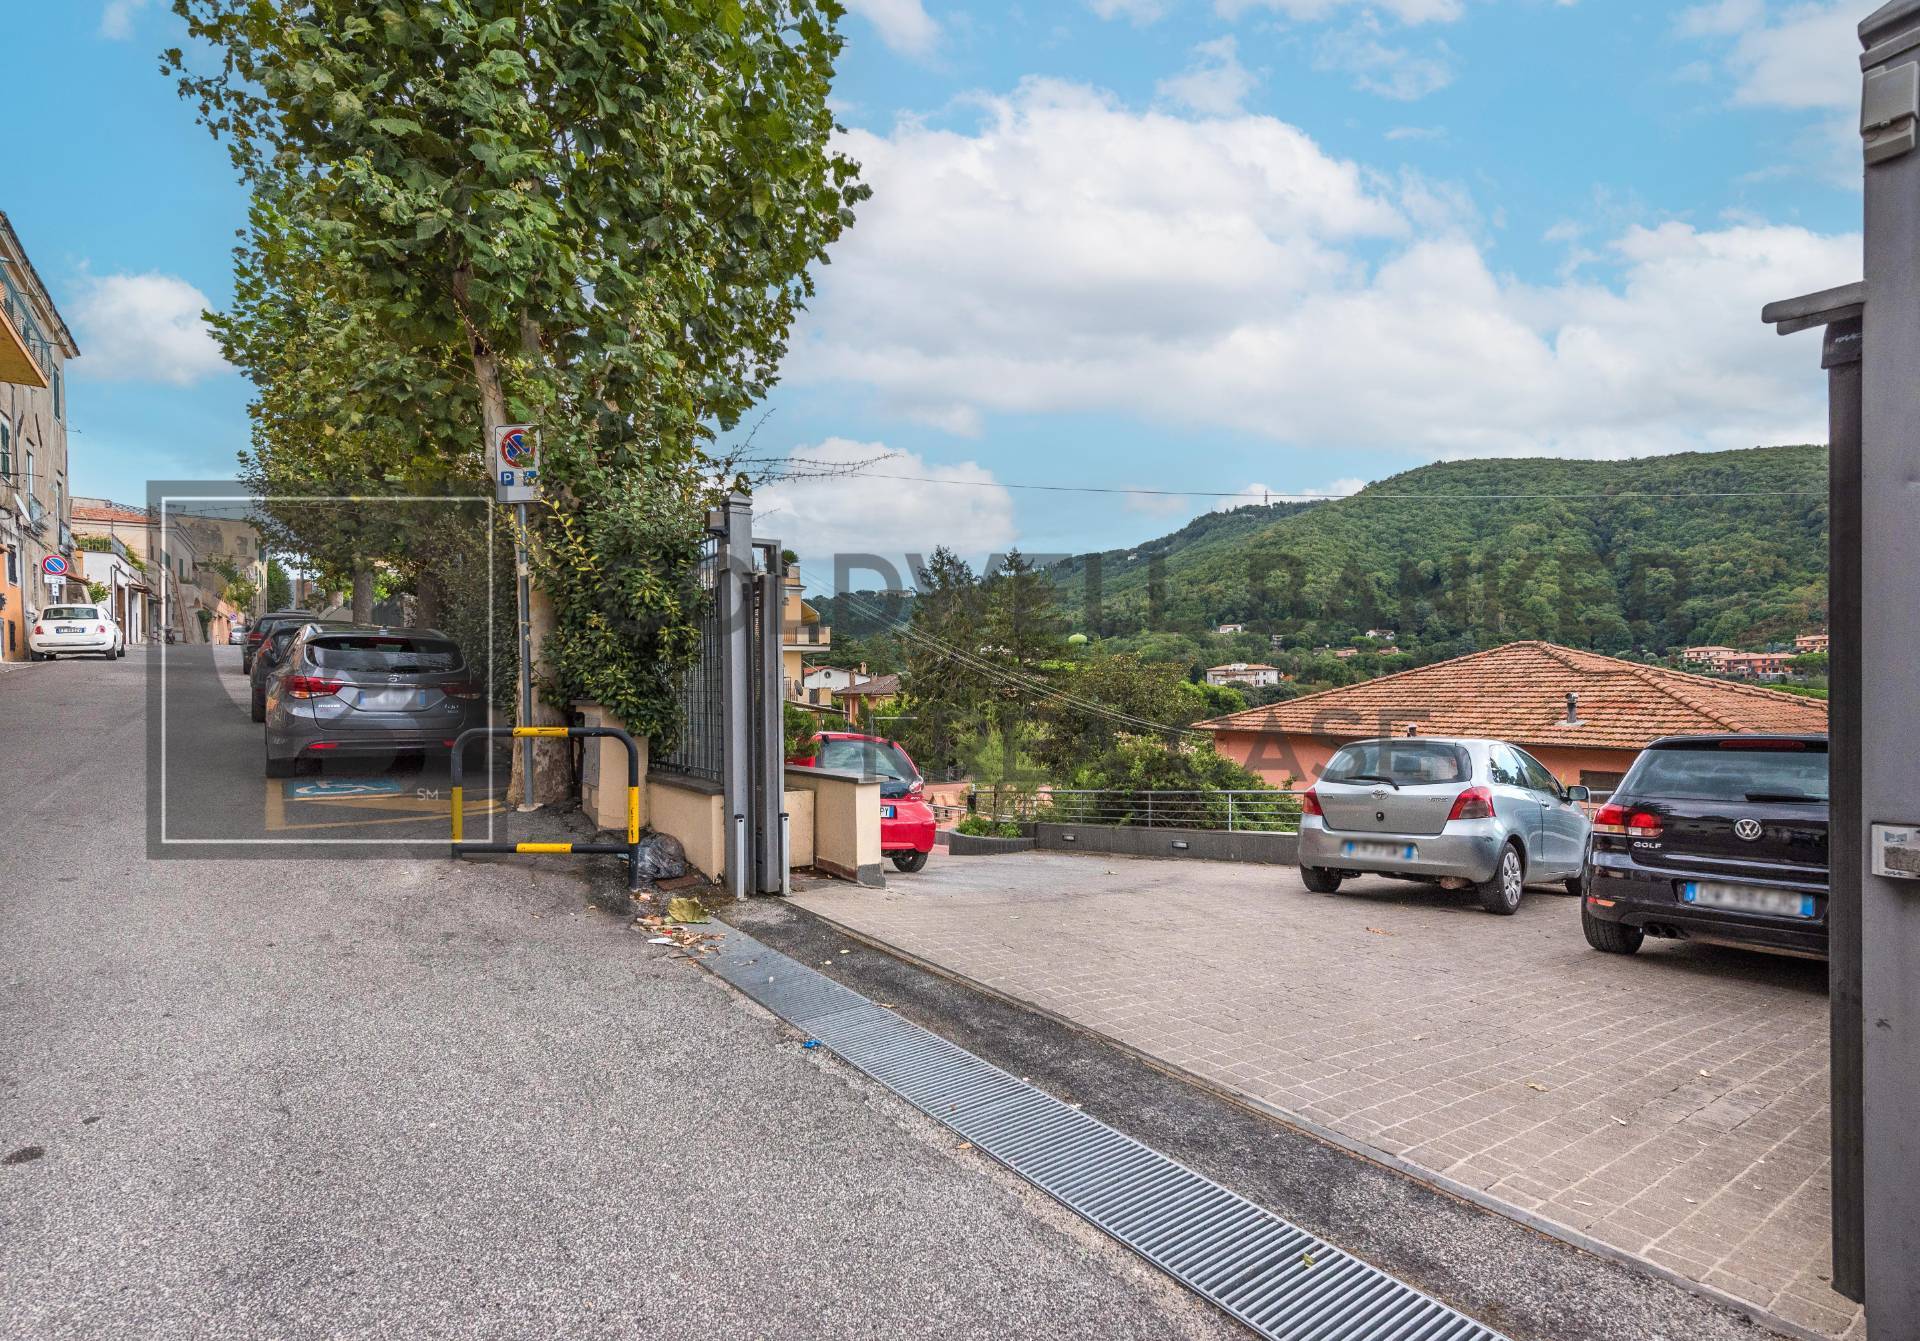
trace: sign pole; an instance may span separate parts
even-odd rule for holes
[[[530,571],[528,547],[528,515],[526,501],[516,503],[516,576],[517,580],[520,726],[531,726],[532,686],[530,636]],[[535,809],[534,775],[534,738],[524,736],[521,740],[523,784],[523,810]]]
[[[497,502],[515,504],[515,553],[517,600],[519,675],[519,726],[532,727],[531,613],[528,503],[539,496],[539,433],[533,425],[509,424],[494,427],[489,449]],[[532,736],[521,736],[524,811],[535,809],[534,764],[534,742]]]

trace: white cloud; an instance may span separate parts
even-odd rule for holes
[[[1089,0],[1089,7],[1100,18],[1109,20],[1124,17],[1137,26],[1145,26],[1157,21],[1166,14],[1168,6],[1167,0]]]
[[[912,56],[929,55],[940,40],[940,26],[926,11],[921,0],[845,0],[848,10],[863,17],[877,29],[883,41],[891,50]]]
[[[87,279],[75,309],[86,373],[108,379],[162,382],[183,386],[230,370],[201,315],[211,305],[206,295],[182,278],[156,273],[139,275],[112,275]]]
[[[1719,74],[1730,83],[1733,105],[1816,113],[1818,118],[1780,148],[1780,163],[1762,176],[1788,176],[1809,172],[1839,186],[1858,190],[1861,170],[1857,120],[1860,84],[1857,30],[1858,7],[1841,0],[1822,0],[1772,7],[1763,0],[1717,0],[1684,11],[1677,24],[1680,34],[1705,40],[1717,48]],[[1697,64],[1682,70],[1683,78],[1697,75]]]
[[[899,555],[927,555],[940,543],[964,554],[998,553],[1013,547],[1016,538],[1011,495],[986,468],[972,462],[938,466],[911,452],[897,452],[866,474],[778,482],[762,486],[754,495],[756,530],[776,536],[799,555],[810,587],[831,589],[838,555],[845,556],[850,545],[897,564]],[[812,463],[866,464],[890,451],[884,444],[859,442],[837,437],[792,453]],[[853,573],[854,588],[875,586],[872,573]],[[957,482],[946,484],[918,482],[926,479]],[[920,477],[915,481],[902,481],[899,476]]]
[[[1464,10],[1463,0],[1215,0],[1216,11],[1223,17],[1232,19],[1252,10],[1261,9],[1277,12],[1287,18],[1299,21],[1325,20],[1344,8],[1360,8],[1364,12],[1384,12],[1405,23],[1451,22],[1460,18]]]
[[[1236,39],[1230,35],[1196,45],[1193,60],[1184,71],[1159,82],[1155,90],[1162,97],[1204,115],[1225,116],[1239,112],[1245,99],[1258,84],[1258,77],[1241,64],[1238,58]]]
[[[114,40],[127,40],[133,36],[133,17],[147,6],[150,0],[108,0],[102,11],[98,31],[100,36]]]
[[[1350,27],[1325,33],[1316,46],[1314,62],[1317,69],[1350,74],[1356,88],[1399,101],[1414,101],[1447,87],[1454,79],[1452,54],[1445,44],[1437,42],[1424,52],[1384,41],[1379,21],[1368,13]]]
[[[937,416],[1090,412],[1229,429],[1317,452],[1396,446],[1420,458],[1503,453],[1603,456],[1822,438],[1824,384],[1807,349],[1777,338],[1757,321],[1763,303],[1856,276],[1859,239],[1787,227],[1611,224],[1584,244],[1597,260],[1556,284],[1527,285],[1495,271],[1466,220],[1440,208],[1448,193],[1395,181],[1329,155],[1298,129],[1266,116],[1188,119],[1134,110],[1086,87],[1033,81],[986,105],[982,123],[968,133],[903,122],[891,135],[851,132],[845,145],[876,192],[827,269],[788,366],[793,380],[865,386],[890,408]]]

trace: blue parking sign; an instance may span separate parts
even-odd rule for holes
[[[511,470],[501,470],[499,473],[499,486],[511,488],[515,483],[515,472]]]

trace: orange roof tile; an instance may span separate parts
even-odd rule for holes
[[[1423,735],[1496,738],[1531,744],[1636,749],[1663,735],[1744,731],[1818,733],[1828,730],[1827,703],[1777,691],[1654,667],[1538,641],[1526,641],[1199,723],[1200,729],[1308,734],[1344,739],[1403,733],[1410,723]],[[1577,693],[1579,724],[1567,723],[1566,694]]]
[[[113,505],[103,507],[76,505],[70,510],[73,521],[105,522],[139,524],[152,524],[156,521],[151,515],[141,510]]]

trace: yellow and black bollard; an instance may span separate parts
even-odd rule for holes
[[[471,853],[547,853],[601,855],[624,855],[628,862],[628,893],[640,892],[639,833],[639,753],[635,740],[623,729],[611,727],[523,726],[472,727],[455,740],[450,765],[452,804],[452,833],[451,854],[454,860]],[[524,842],[516,843],[474,842],[463,841],[463,754],[471,738],[510,737],[556,738],[607,737],[618,739],[626,746],[628,761],[628,818],[625,844]]]

